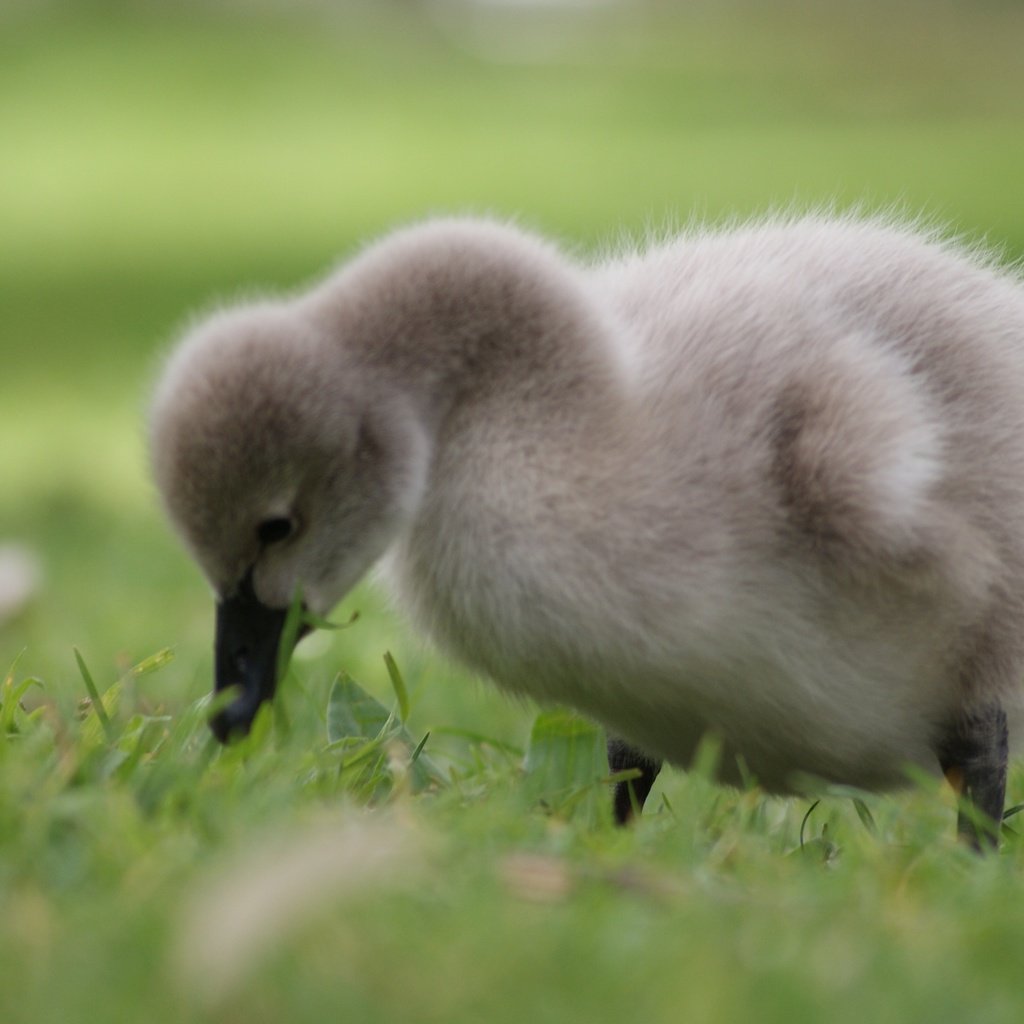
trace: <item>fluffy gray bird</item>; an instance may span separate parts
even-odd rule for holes
[[[384,238],[301,295],[242,304],[199,323],[171,355],[152,403],[152,466],[170,517],[218,595],[216,687],[241,684],[241,695],[213,723],[220,739],[247,730],[261,702],[273,697],[280,630],[297,586],[311,611],[324,615],[375,563],[399,605],[440,647],[510,691],[574,706],[609,727],[611,765],[642,769],[633,791],[641,803],[664,760],[686,766],[706,732],[721,738],[723,778],[736,779],[738,755],[766,789],[787,792],[805,775],[875,790],[903,783],[907,764],[946,774],[986,818],[993,838],[1004,807],[1009,715],[1021,707],[1024,666],[1024,284],[985,257],[896,224],[811,216],[701,232],[592,265],[581,265],[547,242],[509,225],[467,218],[427,222]],[[620,785],[615,814],[627,819],[633,801]]]

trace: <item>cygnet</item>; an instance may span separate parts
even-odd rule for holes
[[[507,691],[572,706],[608,727],[611,767],[640,771],[614,794],[619,821],[641,805],[663,761],[686,767],[706,734],[718,737],[724,781],[752,774],[768,791],[791,792],[809,777],[874,790],[905,783],[909,766],[947,775],[965,798],[960,832],[994,839],[1003,812],[1010,721],[1021,703],[1024,668],[1024,283],[985,254],[891,221],[807,215],[689,233],[589,262],[513,225],[472,218],[431,220],[386,236],[299,295],[248,302],[215,313],[190,330],[169,358],[151,404],[152,465],[168,515],[217,593],[216,687],[240,686],[240,695],[213,722],[222,740],[248,729],[260,704],[274,695],[281,628],[297,589],[311,612],[325,615],[375,563],[396,602],[439,647]]]

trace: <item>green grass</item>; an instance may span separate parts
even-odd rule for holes
[[[212,599],[161,518],[146,472],[143,408],[161,351],[193,310],[254,287],[293,288],[390,225],[437,210],[487,210],[520,217],[585,252],[697,213],[715,219],[792,202],[906,206],[1005,248],[1008,259],[1024,255],[1023,12],[1019,4],[787,4],[697,6],[689,18],[610,13],[564,39],[556,25],[494,62],[494,36],[451,36],[409,15],[230,15],[183,4],[173,16],[146,4],[15,6],[0,24],[0,367],[0,536],[32,545],[44,564],[44,589],[23,616],[0,627],[0,673],[14,665],[0,695],[0,1016],[6,1022],[99,1021],[658,1021],[1018,1021],[1024,1011],[1024,843],[1009,833],[999,856],[977,859],[955,844],[951,796],[922,786],[890,798],[827,793],[800,830],[811,802],[717,788],[703,771],[665,774],[635,830],[610,826],[597,731],[504,699],[429,651],[363,586],[334,615],[361,614],[350,628],[302,644],[277,708],[239,748],[215,749],[204,725],[211,669]],[[1024,800],[1024,774],[1012,772],[1010,800]]]
[[[417,706],[403,723],[397,698],[382,707],[347,676],[334,683],[328,699],[306,678],[288,678],[280,707],[262,714],[250,738],[228,751],[216,747],[205,726],[206,700],[166,715],[151,699],[169,658],[161,653],[107,687],[83,680],[80,714],[64,718],[46,703],[30,714],[14,704],[13,676],[5,685],[0,770],[5,1021],[130,1019],[143,1010],[155,1020],[301,1020],[353,1015],[360,1020],[517,1020],[525,1010],[542,1021],[613,1019],[631,1011],[649,1019],[733,1020],[756,1011],[759,1020],[1010,1020],[1020,1011],[1018,942],[1024,922],[1020,895],[1024,842],[1008,831],[1001,855],[980,859],[954,843],[951,800],[922,788],[896,799],[827,794],[818,806],[718,788],[702,770],[669,779],[634,830],[610,826],[600,730],[549,713],[536,721],[527,754],[502,741],[440,729],[425,736]]]

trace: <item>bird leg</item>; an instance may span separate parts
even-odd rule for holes
[[[1005,711],[997,704],[989,704],[962,712],[947,732],[938,747],[939,763],[946,777],[961,800],[957,826],[959,836],[975,849],[981,849],[983,843],[994,848],[998,845],[1004,806],[1008,756],[1008,726]],[[963,804],[973,807],[981,815],[971,813]]]
[[[607,753],[610,770],[614,773],[631,769],[638,769],[642,774],[637,778],[619,782],[615,785],[613,809],[616,824],[623,825],[627,823],[641,810],[662,766],[662,761],[652,759],[623,740],[616,738],[609,738],[607,745]]]

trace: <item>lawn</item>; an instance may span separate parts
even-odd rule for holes
[[[212,598],[164,523],[145,470],[145,403],[162,352],[193,313],[239,293],[296,287],[390,226],[437,211],[488,211],[521,219],[585,254],[697,217],[717,220],[795,204],[907,209],[998,247],[1009,261],[1024,256],[1024,9],[1018,4],[695,3],[685,16],[666,3],[543,16],[439,2],[431,19],[396,1],[371,5],[238,5],[11,2],[0,15],[0,345],[4,394],[0,441],[0,539],[28,544],[43,564],[37,599],[0,631],[0,1020],[17,1022],[362,1021],[1019,1021],[1024,1015],[1024,842],[1008,830],[1001,854],[978,860],[954,842],[952,795],[922,784],[894,797],[822,792],[820,804],[716,787],[706,768],[665,774],[636,829],[611,827],[597,730],[506,699],[426,649],[365,585],[334,614],[351,627],[311,637],[299,650],[278,706],[240,747],[216,750],[204,726],[211,668]],[[1009,801],[1024,801],[1024,771],[1012,771]]]

